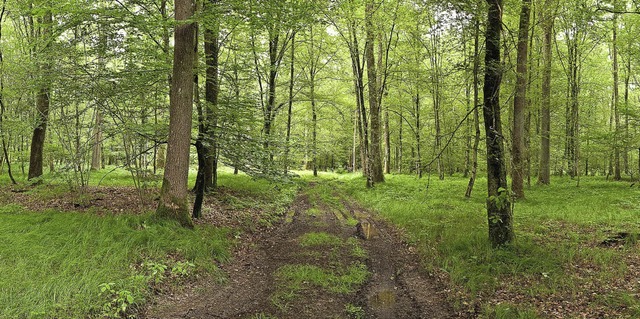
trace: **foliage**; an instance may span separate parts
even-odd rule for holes
[[[386,184],[377,186],[374,190],[366,190],[360,177],[352,175],[332,175],[332,185],[354,196],[365,205],[379,212],[382,216],[405,229],[411,242],[418,247],[428,271],[446,273],[454,286],[472,300],[477,297],[490,296],[499,290],[514,298],[513,305],[501,305],[483,304],[486,317],[523,318],[536,318],[535,313],[541,311],[560,311],[562,316],[571,316],[569,309],[556,308],[553,300],[571,298],[582,307],[596,309],[609,309],[621,316],[633,312],[639,303],[634,299],[614,297],[623,289],[626,276],[634,276],[629,267],[635,264],[638,246],[625,240],[620,241],[621,249],[603,248],[600,243],[620,232],[637,233],[640,226],[635,222],[640,206],[638,199],[640,190],[627,184],[607,182],[603,177],[583,178],[579,188],[568,178],[554,178],[551,186],[534,186],[528,189],[527,199],[517,202],[514,211],[516,239],[513,244],[498,250],[492,249],[486,235],[487,221],[485,210],[486,182],[480,179],[477,192],[468,200],[464,196],[467,179],[453,178],[443,182],[432,181],[428,189],[423,186],[425,182],[414,177],[397,175],[389,176]],[[617,305],[614,309],[609,302],[599,298],[592,299],[592,294],[616,299]],[[459,295],[451,295],[453,303],[463,308]]]
[[[212,270],[212,259],[225,260],[228,256],[229,243],[224,229],[218,229],[208,226],[199,227],[194,231],[185,230],[173,223],[157,224],[149,221],[149,216],[96,216],[85,214],[50,211],[43,213],[32,213],[16,207],[6,206],[0,210],[2,221],[0,238],[5,244],[0,250],[3,262],[0,266],[0,272],[6,275],[0,281],[0,316],[10,318],[31,316],[40,313],[50,317],[85,317],[92,313],[103,313],[112,316],[128,314],[131,309],[145,300],[149,293],[148,282],[157,282],[167,275],[179,277],[193,273],[194,269]],[[182,258],[177,262],[165,262],[168,254]],[[151,263],[142,259],[161,261]],[[149,265],[139,268],[134,265]]]

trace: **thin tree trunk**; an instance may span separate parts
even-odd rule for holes
[[[290,144],[291,130],[292,116],[293,98],[295,67],[295,39],[296,33],[294,32],[291,38],[290,68],[289,87],[289,97],[288,101],[287,122],[285,142],[285,162],[284,164],[285,168],[284,170],[286,175],[288,173],[290,162],[289,155],[290,157]]]
[[[95,114],[96,119],[94,131],[94,139],[92,155],[91,170],[96,171],[102,169],[102,126],[102,114],[98,106],[96,109]]]
[[[500,36],[502,29],[502,0],[486,0],[489,6],[488,13],[488,21],[486,33],[485,75],[484,88],[484,104],[483,111],[485,124],[487,155],[487,170],[488,192],[487,205],[489,236],[490,241],[493,247],[498,247],[510,243],[514,237],[511,204],[507,189],[507,183],[500,108],[499,98],[502,69],[500,58]]]
[[[517,51],[517,71],[516,92],[514,102],[512,137],[512,190],[516,198],[524,198],[525,153],[526,154],[524,142],[525,138],[525,127],[527,107],[527,94],[528,48],[529,26],[531,0],[523,0],[521,9]]]
[[[465,195],[465,197],[470,198],[476,179],[478,163],[478,149],[480,141],[480,136],[479,107],[479,72],[480,66],[479,41],[480,35],[479,18],[475,17],[474,59],[473,70],[473,92],[474,114],[474,120],[475,134],[472,152],[472,157],[471,174]]]
[[[551,7],[554,5],[554,0],[546,0],[544,5],[542,22],[543,34],[543,64],[542,77],[541,100],[541,142],[540,159],[538,179],[538,184],[546,185],[550,185],[550,142],[551,120],[550,114],[551,96],[551,78],[553,34],[553,27],[555,19],[555,14]]]
[[[619,102],[619,77],[618,54],[617,38],[618,26],[618,14],[614,13],[613,16],[613,25],[612,52],[613,74],[613,105],[615,125],[614,130],[614,180],[618,181],[621,180],[621,160],[620,155],[621,151],[620,134],[620,125]],[[613,0],[613,4],[614,8],[617,8],[617,0]]]
[[[369,168],[369,176],[371,187],[375,183],[384,182],[381,148],[381,133],[380,106],[378,103],[378,98],[379,90],[377,81],[376,64],[374,52],[375,31],[373,23],[374,15],[374,4],[373,0],[367,0],[365,9],[366,37],[365,51],[368,79],[370,118],[371,123],[370,127],[371,131],[371,143],[369,152],[368,161],[371,165]]]
[[[421,140],[420,105],[420,94],[418,90],[416,90],[416,94],[414,99],[415,107],[415,128],[416,150],[415,163],[416,173],[418,178],[422,178],[423,173],[422,169],[421,154]]]

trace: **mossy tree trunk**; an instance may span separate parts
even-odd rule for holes
[[[499,98],[502,73],[502,68],[500,54],[502,23],[502,0],[486,0],[489,6],[486,36],[485,72],[484,91],[484,101],[483,114],[485,123],[487,158],[487,175],[488,187],[487,210],[488,216],[489,238],[493,247],[499,247],[511,242],[514,237],[511,204],[511,200],[507,190],[507,184],[505,159]]]

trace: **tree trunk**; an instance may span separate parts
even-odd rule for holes
[[[385,174],[390,174],[391,170],[391,141],[390,137],[389,116],[389,112],[388,107],[385,107],[384,118],[384,138],[385,142],[384,163],[384,170]]]
[[[555,14],[551,7],[554,5],[554,0],[546,0],[544,5],[542,22],[543,34],[543,61],[541,97],[541,142],[540,159],[538,179],[538,184],[546,185],[550,185],[550,139],[551,119],[550,115],[551,97],[551,82],[552,60],[552,49],[554,33],[553,28],[555,18]]]
[[[49,79],[47,79],[51,71],[51,66],[49,61],[50,57],[46,56],[47,52],[44,50],[45,57],[39,57],[43,61],[40,67],[40,78],[39,89],[36,98],[36,126],[33,132],[31,144],[30,155],[28,179],[39,178],[43,173],[43,154],[47,127],[49,115],[50,99],[51,88]],[[40,36],[43,38],[49,37],[51,32],[51,28],[53,21],[51,12],[47,11],[41,21],[41,31]],[[49,46],[47,45],[45,49]]]
[[[398,138],[396,160],[396,169],[398,173],[402,173],[403,172],[402,168],[403,164],[403,112],[403,108],[400,108],[400,113],[398,119]]]
[[[620,132],[619,97],[619,78],[618,55],[617,37],[618,27],[618,14],[614,13],[613,16],[612,58],[613,68],[613,105],[615,125],[614,128],[614,139],[613,143],[614,147],[614,180],[618,181],[621,180],[621,165],[620,154],[621,150]],[[613,2],[614,9],[617,8],[617,1],[615,0]]]
[[[193,23],[184,23],[193,16],[195,7],[193,0],[175,0],[175,18],[178,22],[175,28],[175,42],[172,81],[170,99],[170,117],[166,167],[164,174],[159,203],[156,213],[158,217],[175,220],[185,227],[193,227],[193,223],[190,217],[187,203],[188,195],[187,185],[188,181],[191,123],[193,104],[193,84],[195,27]]]
[[[516,198],[525,198],[524,189],[525,161],[526,150],[525,149],[525,126],[527,107],[527,70],[529,25],[531,0],[523,0],[521,9],[517,51],[517,70],[516,93],[514,99],[514,103],[512,137],[512,190]]]
[[[475,16],[475,30],[474,47],[473,82],[474,123],[475,130],[475,134],[472,152],[471,174],[467,188],[465,193],[465,197],[470,198],[476,180],[478,163],[478,149],[480,141],[480,137],[481,131],[480,132],[479,111],[479,72],[480,68],[479,39],[480,35],[479,18]]]
[[[3,47],[0,46],[0,132],[2,145],[3,157],[7,165],[7,171],[12,184],[17,184],[13,176],[5,134],[5,130],[3,124],[5,119],[5,115],[4,82],[4,52]],[[0,14],[0,43],[2,42],[3,30],[2,28],[6,12],[6,0],[3,0],[1,9]]]
[[[415,131],[416,147],[415,164],[416,174],[418,178],[422,178],[423,172],[422,173],[421,150],[421,134],[420,111],[420,95],[419,90],[416,90],[416,94],[414,99],[415,107]]]
[[[94,137],[92,157],[91,166],[91,170],[96,171],[102,169],[102,114],[98,106],[95,112],[96,119],[94,131]]]
[[[487,0],[489,6],[488,13],[488,21],[486,33],[485,75],[484,88],[484,103],[483,112],[485,124],[487,155],[487,170],[488,192],[487,205],[489,236],[490,241],[493,247],[498,247],[510,243],[514,237],[511,204],[511,200],[508,194],[501,119],[499,97],[502,72],[502,66],[500,60],[500,40],[502,28],[502,0]]]
[[[373,22],[374,16],[374,4],[373,0],[368,0],[365,7],[366,33],[365,53],[367,66],[368,81],[371,130],[371,144],[369,152],[369,162],[371,165],[369,168],[369,179],[371,179],[371,184],[383,182],[384,180],[381,150],[381,130],[380,107],[378,101],[379,90],[377,81],[376,64],[374,53],[375,32]]]
[[[287,119],[286,135],[285,142],[285,153],[284,164],[285,168],[284,171],[286,175],[289,169],[290,163],[290,140],[291,132],[292,114],[294,82],[295,66],[295,37],[296,35],[294,31],[291,38],[291,45],[290,66],[289,93]]]

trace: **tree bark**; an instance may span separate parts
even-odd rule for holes
[[[618,181],[621,180],[621,169],[620,150],[621,146],[620,139],[620,125],[619,102],[619,77],[618,54],[617,36],[618,30],[618,14],[614,12],[613,17],[612,43],[613,83],[613,105],[615,125],[614,128],[614,139],[613,143],[614,147],[614,180]],[[614,9],[617,8],[617,1],[613,0]]]
[[[479,111],[479,78],[480,62],[479,45],[480,29],[479,25],[480,23],[478,17],[475,17],[474,53],[473,72],[473,87],[474,121],[475,135],[473,145],[472,154],[471,173],[465,194],[465,197],[470,198],[476,180],[478,163],[478,149],[480,141],[480,137],[481,131],[480,132]]]
[[[366,36],[365,52],[367,67],[369,98],[370,118],[371,142],[368,161],[371,165],[369,168],[369,179],[371,179],[371,184],[382,182],[384,181],[381,148],[381,131],[380,106],[378,102],[378,96],[379,92],[376,69],[376,65],[374,48],[375,34],[373,21],[374,17],[374,4],[373,0],[367,0],[365,10],[365,16],[366,24],[365,28]]]
[[[511,204],[511,200],[507,190],[507,183],[501,119],[499,97],[502,72],[502,66],[500,60],[500,42],[502,27],[502,0],[486,0],[489,6],[488,13],[488,21],[486,33],[485,74],[484,89],[484,101],[483,114],[485,122],[487,157],[487,172],[488,192],[487,205],[489,236],[490,241],[493,247],[499,247],[509,243],[514,239]]]
[[[156,214],[159,218],[176,220],[185,227],[194,227],[190,216],[187,202],[188,192],[187,187],[188,179],[191,127],[191,118],[193,107],[193,82],[195,30],[195,25],[186,21],[193,16],[195,8],[194,0],[175,0],[175,18],[178,23],[175,29],[175,40],[172,81],[170,99],[170,117],[166,167],[164,174],[159,203]]]
[[[525,157],[526,153],[525,146],[525,126],[527,107],[527,84],[528,43],[530,12],[531,0],[523,0],[521,9],[517,51],[517,70],[516,93],[514,99],[512,138],[512,190],[516,198],[524,198],[525,196],[523,183],[525,174]]]
[[[95,124],[94,133],[94,138],[92,155],[91,170],[96,171],[102,169],[102,114],[99,108],[101,106],[97,106],[95,113],[96,120]]]
[[[5,134],[4,135],[5,130],[3,124],[5,118],[5,114],[4,83],[4,48],[0,46],[0,133],[1,137],[3,156],[4,160],[7,165],[7,171],[12,184],[17,184],[17,183],[13,176]],[[6,0],[2,0],[2,7],[0,13],[0,44],[1,46],[2,41],[3,31],[2,27],[4,20],[6,12]]]
[[[30,180],[36,178],[41,177],[43,173],[43,154],[49,114],[51,85],[49,77],[51,72],[51,64],[49,61],[50,57],[46,56],[48,44],[39,52],[44,52],[44,56],[40,57],[41,61],[45,61],[40,65],[39,88],[36,98],[36,126],[33,132],[31,144],[30,155],[28,179]],[[47,11],[41,21],[40,30],[40,38],[42,39],[51,36],[51,28],[53,21],[51,12]],[[47,40],[41,40],[44,42]]]
[[[285,174],[287,174],[289,169],[290,163],[290,140],[291,132],[292,114],[294,82],[295,66],[295,39],[296,33],[294,32],[291,38],[290,68],[289,89],[288,109],[287,114],[287,122],[285,144]]]
[[[552,60],[552,49],[554,33],[553,28],[555,18],[555,14],[551,7],[554,6],[554,0],[546,0],[544,5],[542,22],[543,34],[543,64],[542,77],[541,100],[541,142],[540,159],[538,179],[538,184],[546,185],[550,185],[550,144],[551,122],[550,110],[551,108],[551,82]]]

